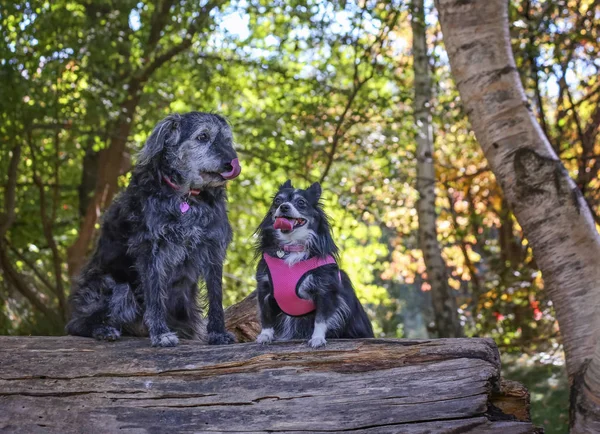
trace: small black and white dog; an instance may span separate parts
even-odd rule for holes
[[[157,125],[141,151],[129,185],[115,200],[106,212],[96,250],[76,282],[70,298],[72,317],[65,329],[70,334],[112,341],[118,339],[122,333],[138,336],[149,335],[153,346],[167,347],[178,345],[178,338],[208,338],[209,344],[226,344],[235,342],[233,336],[225,330],[222,302],[222,269],[227,247],[232,239],[232,231],[227,217],[225,182],[240,175],[241,169],[233,146],[232,131],[223,117],[212,114],[192,112],[186,114],[169,116]],[[202,319],[198,301],[198,281],[201,276],[205,279],[208,295],[208,325]]]
[[[333,240],[328,220],[320,202],[321,186],[317,182],[305,190],[295,189],[289,180],[279,188],[271,207],[257,231],[259,238],[256,252],[260,257],[256,277],[258,286],[257,291],[262,327],[256,342],[266,344],[274,340],[307,339],[310,346],[316,348],[326,344],[326,338],[373,338],[371,323],[357,297],[347,274],[338,268],[338,249]]]

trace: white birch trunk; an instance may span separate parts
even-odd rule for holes
[[[511,48],[508,24],[508,0],[436,0],[446,47],[454,76],[473,129],[491,167],[531,245],[544,279],[545,286],[555,306],[567,357],[567,368],[572,387],[571,400],[571,433],[599,433],[600,428],[600,348],[598,344],[600,288],[600,240],[588,207],[562,165],[533,115],[519,78]]]
[[[411,4],[411,20],[413,36],[413,61],[415,94],[414,103],[414,113],[417,130],[417,183],[417,189],[419,196],[417,204],[419,245],[423,255],[427,273],[427,280],[431,287],[432,298],[436,329],[439,337],[460,337],[462,333],[462,328],[459,321],[456,303],[453,291],[448,284],[447,268],[441,250],[437,235],[436,214],[435,205],[436,195],[435,188],[436,180],[434,162],[433,136],[431,121],[431,82],[427,51],[424,0],[413,0]]]

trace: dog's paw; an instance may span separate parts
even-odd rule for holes
[[[313,348],[319,348],[325,346],[327,342],[325,338],[323,337],[313,337],[308,341],[308,345]]]
[[[274,336],[273,329],[266,329],[261,331],[261,333],[257,336],[256,341],[257,343],[262,344],[268,344],[272,342],[273,342]]]
[[[100,340],[111,341],[115,341],[120,340],[121,334],[118,330],[113,327],[109,326],[98,326],[93,330],[92,335],[95,339]]]
[[[151,336],[151,342],[153,347],[173,347],[178,345],[179,340],[176,334],[177,333],[169,332],[153,336]]]
[[[235,339],[233,335],[229,332],[219,333],[212,332],[208,334],[208,345],[224,345],[231,344],[235,343]]]

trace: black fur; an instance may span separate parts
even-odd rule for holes
[[[225,330],[222,303],[222,269],[227,247],[233,238],[226,211],[225,179],[218,173],[230,171],[232,159],[237,158],[230,129],[222,116],[193,112],[187,114],[170,116],[158,124],[140,154],[129,185],[106,212],[96,250],[76,282],[70,299],[72,317],[65,329],[70,334],[116,341],[122,332],[137,336],[149,334],[153,346],[177,346],[179,336],[185,338],[204,338],[206,333],[210,344],[225,344],[234,342],[233,336]],[[208,300],[208,325],[202,319],[198,301],[198,284],[200,276],[206,281]],[[189,210],[183,214],[179,206],[184,201],[188,202]],[[178,188],[168,185],[163,176],[168,177]],[[201,191],[195,196],[189,193],[196,189]]]
[[[285,259],[291,259],[289,255],[298,255],[296,260],[305,260],[312,257],[326,258],[329,254],[338,261],[338,249],[332,237],[329,222],[320,202],[321,188],[317,182],[305,190],[294,189],[289,180],[280,187],[273,200],[273,204],[257,230],[258,240],[256,252],[260,259],[258,264],[256,278],[258,283],[257,292],[263,331],[257,341],[263,343],[267,343],[274,339],[309,339],[310,346],[317,347],[325,344],[325,339],[315,339],[315,323],[327,323],[326,338],[364,338],[373,337],[373,331],[369,320],[355,293],[348,275],[335,265],[325,266],[307,273],[312,279],[304,279],[299,285],[303,292],[303,297],[312,300],[316,306],[316,311],[301,317],[292,317],[282,312],[273,296],[273,290],[263,253],[276,257],[282,245],[288,243],[306,245],[306,253],[287,253]],[[308,223],[286,235],[273,227],[275,217],[283,215],[305,219]],[[274,330],[274,336],[269,336],[269,329]]]

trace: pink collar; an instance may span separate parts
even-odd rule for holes
[[[165,182],[171,187],[175,190],[180,190],[180,186],[172,182],[170,178],[165,175],[161,176]],[[190,189],[188,194],[196,196],[200,194],[201,190],[199,189]]]
[[[288,244],[280,246],[280,250],[282,250],[286,252],[303,252],[307,250],[305,245],[297,244]]]

